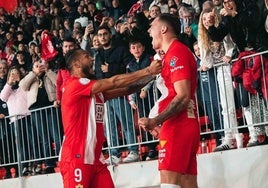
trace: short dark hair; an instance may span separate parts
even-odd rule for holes
[[[111,35],[111,30],[107,25],[103,25],[99,27],[97,31],[98,32],[100,30],[104,30],[102,29],[107,30]]]
[[[171,14],[167,13],[162,13],[164,14],[160,14],[158,17],[160,21],[164,22],[170,26],[175,34],[178,36],[180,35],[181,29],[181,25],[179,19],[175,16]]]
[[[129,38],[129,46],[133,44],[141,43],[144,47],[145,46],[144,42],[140,39],[136,37],[131,37],[133,38]]]
[[[25,34],[21,31],[19,31],[15,34],[18,35],[22,35]]]
[[[63,42],[71,42],[75,44],[76,44],[76,39],[72,37],[67,37],[63,39]]]
[[[24,52],[23,51],[19,51],[15,54],[17,55],[20,54],[24,55]]]
[[[75,49],[68,51],[66,55],[65,56],[66,63],[66,67],[69,72],[71,72],[72,68],[72,63],[77,60],[78,55],[82,52],[80,51],[84,51],[80,48],[75,48]]]

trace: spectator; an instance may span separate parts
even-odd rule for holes
[[[110,17],[112,17],[116,20],[117,20],[126,13],[121,5],[120,6],[119,0],[112,0],[111,3],[112,1],[112,5],[111,7],[107,9],[108,13],[109,18]]]
[[[178,10],[176,5],[173,5],[169,7],[169,13],[177,17],[178,17]]]
[[[231,34],[232,39],[237,46],[240,52],[244,51],[246,49],[251,48],[255,48],[256,36],[257,31],[256,28],[258,27],[260,19],[259,18],[259,10],[257,5],[255,1],[249,0],[245,1],[235,0],[223,0],[223,8],[219,11],[222,16],[220,24],[216,27],[212,25],[208,30],[210,37],[213,41],[221,41],[227,34]]]
[[[96,8],[96,4],[93,2],[91,1],[87,4],[88,8],[88,15],[87,13],[88,19],[93,21],[93,24],[95,28],[98,27],[102,20],[102,19],[104,16],[101,11]]]
[[[56,101],[54,101],[54,106],[57,107],[61,104],[62,93],[63,85],[66,81],[66,80],[70,78],[70,74],[66,66],[65,56],[69,51],[74,49],[76,46],[76,42],[74,38],[71,37],[69,38],[64,39],[62,49],[62,55],[59,55],[58,60],[59,60],[58,65],[59,66],[58,69],[56,81]]]
[[[81,49],[88,51],[90,54],[94,59],[93,63],[94,65],[94,71],[95,69],[95,58],[98,52],[98,51],[101,47],[101,45],[99,41],[98,36],[99,35],[95,34],[92,36],[92,46],[90,46],[91,44],[89,44],[90,42],[87,38],[89,31],[88,33],[86,29],[83,39],[83,40],[81,44]],[[84,39],[85,38],[87,39]]]
[[[12,63],[15,56],[15,50],[13,46],[11,47],[10,47],[7,45],[6,44],[5,50],[6,56],[8,67],[10,67]]]
[[[86,26],[83,37],[82,36],[81,48],[87,51],[89,51],[89,50],[92,46],[93,40],[92,42],[92,37],[94,32],[94,28],[93,24],[90,24]]]
[[[198,15],[200,14],[200,8],[198,0],[182,0],[183,5],[184,4],[191,5],[189,6],[193,7],[194,11],[195,9],[195,14]]]
[[[33,41],[32,41],[28,44],[28,48],[29,54],[31,57],[31,62],[33,62],[33,57],[38,54],[35,53],[35,50],[34,50],[37,45],[37,43]]]
[[[33,44],[31,46],[31,50],[29,47],[29,51],[31,51],[31,63],[34,64],[32,63],[36,61],[36,60],[40,59],[41,55],[39,45]]]
[[[168,9],[167,11],[168,6],[168,2],[165,0],[153,0],[150,5],[149,8],[149,10],[154,6],[156,5],[157,6],[160,8],[161,13],[167,13]],[[163,11],[165,12],[162,12]]]
[[[60,137],[59,129],[55,126],[55,122],[57,122],[57,113],[56,109],[52,108],[51,110],[36,110],[44,107],[49,106],[53,104],[56,99],[56,74],[48,66],[50,65],[46,62],[42,61],[35,61],[32,70],[22,79],[20,83],[20,87],[27,92],[27,105],[30,110],[34,110],[31,115],[31,120],[33,125],[36,129],[39,137],[39,142],[42,142],[41,153],[37,152],[34,157],[37,158],[44,157],[46,158],[56,156],[59,154],[61,138]],[[45,159],[46,171],[47,173],[55,171],[54,170],[56,159]],[[55,145],[55,152],[51,153],[51,146],[54,141]],[[37,164],[36,171],[38,173],[42,165]],[[45,129],[44,126],[48,126]]]
[[[212,1],[210,0],[206,0],[202,5],[202,10],[209,9],[213,9],[214,7],[214,5]],[[216,12],[219,14],[219,12],[215,7]],[[217,2],[219,2],[218,0]]]
[[[5,46],[10,48],[13,47],[15,41],[13,36],[13,32],[12,34],[9,30],[7,33],[6,31],[6,42]]]
[[[14,59],[16,59],[16,60],[12,62],[11,66],[17,66],[20,70],[21,74],[24,76],[30,71],[31,71],[32,66],[32,62],[28,59],[30,58],[27,59],[27,54],[22,51],[18,51]]]
[[[30,111],[28,110],[27,103],[26,92],[19,87],[19,83],[22,77],[22,75],[17,67],[11,67],[8,72],[7,82],[2,90],[0,94],[0,99],[7,103],[8,111],[10,118],[10,125],[8,125],[11,134],[7,138],[9,142],[10,150],[14,149],[13,150],[12,154],[17,153],[15,145],[11,146],[12,143],[20,144],[18,147],[20,151],[20,161],[31,160],[32,149],[36,147],[32,141],[32,130],[30,118]],[[27,175],[32,172],[29,171],[28,164],[21,165],[24,167],[22,173],[23,175]],[[12,163],[18,160],[15,154]],[[18,131],[17,134],[22,136],[15,136],[15,131]],[[12,138],[16,138],[20,140],[18,141],[12,140]]]
[[[65,36],[65,32],[63,28],[59,29],[59,35],[60,45],[64,39],[65,38],[67,38],[67,36]]]
[[[58,30],[59,30],[61,25],[62,19],[58,14],[59,14],[59,11],[57,7],[52,7],[54,8],[50,11],[52,11],[50,15],[51,17],[51,27],[50,29],[51,31],[55,29]]]
[[[258,29],[257,27],[256,45],[256,50],[259,51],[263,51],[268,50],[268,16],[268,1],[266,0],[265,1],[261,0],[257,0],[256,2],[258,5],[260,12],[260,23]]]
[[[112,43],[112,35],[110,29],[106,26],[100,26],[97,33],[99,41],[102,46],[99,50],[95,58],[95,74],[97,79],[109,78],[115,75],[125,73],[126,69],[126,66],[130,59],[130,54],[126,47],[122,45],[117,45]],[[127,144],[135,144],[136,136],[134,130],[134,125],[132,115],[132,110],[125,97],[120,97],[116,99],[112,99],[107,102],[108,115],[109,121],[106,132],[110,134],[110,139],[112,147],[118,146],[118,142],[117,125],[117,119],[120,121],[122,128],[123,133],[125,137]],[[133,162],[139,160],[138,150],[138,146],[136,145],[128,147],[130,152],[128,156],[124,158],[123,162]],[[109,164],[111,163],[117,164],[121,161],[120,157],[120,153],[118,149],[112,149],[110,158],[105,161]],[[124,109],[124,113],[122,113],[122,109]]]
[[[21,19],[18,25],[22,27],[22,31],[24,32],[24,37],[27,41],[31,39],[31,34],[33,33],[34,29],[35,26],[36,28],[36,22],[35,20],[36,18],[32,16],[25,13],[21,15]]]
[[[214,8],[215,8],[216,12],[216,13],[220,13],[220,11],[223,7],[223,2],[222,1],[224,0],[212,0]]]
[[[191,50],[193,52],[194,52],[193,47],[194,42],[196,42],[197,38],[197,34],[198,26],[196,20],[195,22],[195,18],[194,9],[191,7],[187,7],[181,6],[179,12],[180,10],[181,18],[180,16],[181,28],[181,33],[179,37],[181,42],[182,42],[188,46]]]
[[[70,22],[67,18],[65,21],[64,19],[64,28],[63,26],[64,32],[64,36],[65,38],[72,37],[73,29],[74,28],[71,28]]]
[[[154,96],[153,91],[154,91],[152,86],[153,82],[150,82],[140,90],[136,93],[129,96],[129,102],[132,108],[132,109],[137,110],[138,116],[139,118],[143,117],[147,117],[149,114],[150,110],[154,104]],[[151,62],[151,57],[149,54],[145,53],[145,47],[142,43],[142,42],[137,39],[132,39],[129,43],[129,48],[130,52],[133,56],[133,58],[132,58],[127,66],[127,71],[130,72],[134,72],[142,69],[149,66]],[[150,143],[152,144],[148,144],[148,147],[149,151],[146,159],[149,160],[153,159],[157,156],[157,152],[156,149],[157,143]],[[149,141],[153,140],[152,135],[147,135],[143,134],[145,135],[141,135],[142,141]]]
[[[268,120],[268,112],[266,108],[266,102],[263,96],[266,94],[262,92],[261,84],[258,84],[263,76],[264,73],[267,69],[267,65],[262,64],[263,57],[257,55],[247,58],[244,56],[252,55],[256,53],[253,51],[246,51],[239,54],[238,58],[239,59],[232,64],[232,75],[237,86],[237,89],[240,95],[237,95],[240,97],[241,105],[243,108],[243,113],[246,119],[246,123],[249,125],[256,124],[261,124],[260,126],[248,126],[249,134],[250,138],[247,144],[247,147],[251,147],[268,143],[267,134],[268,127],[262,124],[260,123]],[[263,142],[261,140],[259,141],[258,137],[263,137],[265,138]],[[249,85],[245,83],[250,82]]]
[[[161,10],[159,6],[155,5],[154,4],[151,8],[150,6],[149,13],[149,20],[152,20],[156,17],[161,14]]]
[[[57,50],[61,49],[62,45],[62,41],[60,39],[59,32],[60,31],[55,29],[53,30],[52,31],[53,39],[53,43],[55,46]]]
[[[22,31],[18,31],[17,33],[16,31],[17,40],[15,40],[14,45],[18,47],[19,43],[21,43],[25,45],[28,44],[29,40],[28,42],[24,37],[24,33]]]
[[[79,17],[84,17],[85,15],[84,11],[84,7],[80,5],[79,4],[75,13],[74,19],[81,18]]]
[[[100,26],[106,24],[110,29],[113,35],[115,34],[115,19],[112,17],[103,17],[102,20],[102,24],[101,22]]]
[[[198,46],[198,42],[195,42],[193,46],[194,51],[197,61],[198,76],[198,80],[199,86],[198,84],[197,92],[198,100],[202,107],[206,113],[211,123],[211,126],[212,130],[220,130],[223,122],[222,121],[223,118],[219,109],[220,100],[219,97],[219,88],[218,88],[216,72],[217,71],[214,67],[206,71],[201,70],[200,67],[201,59],[200,54],[200,50]],[[223,135],[222,133],[216,132],[215,135],[216,140],[216,144],[217,146],[221,144],[220,141]]]
[[[216,16],[213,21],[210,16],[211,16],[212,9],[206,9],[201,12],[200,17],[198,34],[199,32],[198,41],[199,47],[201,51],[200,52],[201,61],[200,66],[200,71],[207,71],[215,65],[217,72],[217,80],[219,89],[220,99],[221,108],[222,108],[223,121],[225,132],[225,136],[222,142],[222,144],[215,148],[214,151],[220,151],[234,148],[234,140],[235,136],[238,132],[238,130],[234,128],[237,127],[236,109],[235,104],[234,91],[231,74],[230,67],[229,63],[231,59],[234,47],[234,44],[229,34],[222,41],[214,42],[210,42],[211,39],[207,33],[209,26],[212,24],[216,25],[219,21]]]
[[[71,6],[69,2],[65,1],[59,16],[64,20],[68,20],[69,21],[69,25],[73,25],[75,17],[75,11],[72,6]]]
[[[0,151],[0,158],[1,164],[9,163],[10,159],[9,151],[11,147],[9,147],[11,143],[8,142],[7,136],[6,134],[8,133],[10,135],[10,126],[8,126],[8,122],[5,119],[6,116],[8,116],[8,108],[6,102],[0,100],[0,127],[1,125],[0,134],[0,146],[1,144]],[[1,92],[6,83],[7,79],[7,72],[8,68],[7,63],[6,61],[2,59],[0,63],[0,90]]]

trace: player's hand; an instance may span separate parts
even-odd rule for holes
[[[146,131],[150,130],[148,124],[149,126],[149,118],[144,118],[146,117],[138,119],[138,125],[145,131]]]
[[[160,130],[160,126],[156,126],[154,129],[149,131],[149,132],[154,138],[158,139],[159,137]]]
[[[157,125],[154,120],[154,119],[144,117],[139,119],[138,120],[138,125],[145,131],[153,130]]]
[[[162,68],[162,61],[158,60],[153,60],[148,68],[147,68],[149,72],[153,75],[156,75],[161,72]]]
[[[145,90],[141,90],[140,94],[140,98],[143,99],[145,99],[147,95],[147,91]]]

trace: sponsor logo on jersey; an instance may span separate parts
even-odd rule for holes
[[[161,148],[162,148],[166,145],[167,141],[165,140],[160,140],[159,143]]]
[[[166,151],[165,146],[167,142],[166,140],[160,140],[159,143],[160,147],[158,157],[159,157],[158,161],[160,162],[158,163],[162,163],[166,155]]]
[[[81,158],[81,154],[75,154],[75,158]]]
[[[74,187],[76,188],[83,188],[83,185],[79,184]]]
[[[96,122],[102,123],[103,121],[104,112],[104,108],[103,104],[97,104],[95,105],[96,111],[95,112]]]
[[[173,56],[170,61],[169,66],[170,64],[171,70],[169,71],[173,72],[177,70],[182,69],[185,67],[181,65],[178,65],[177,61],[178,63],[178,57],[174,56]]]
[[[158,153],[159,160],[158,158],[160,164],[161,163],[162,163],[166,155],[166,149],[159,149],[159,155]]]
[[[175,67],[176,65],[177,60],[178,62],[178,57],[174,56],[173,56],[170,61],[170,65],[171,67]]]

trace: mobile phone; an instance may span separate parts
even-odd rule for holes
[[[40,59],[39,61],[40,65],[45,65],[45,60],[44,59]]]
[[[93,27],[93,21],[92,20],[88,20],[88,26]]]
[[[12,69],[11,72],[12,75],[16,74],[17,70],[16,72],[16,69]]]

